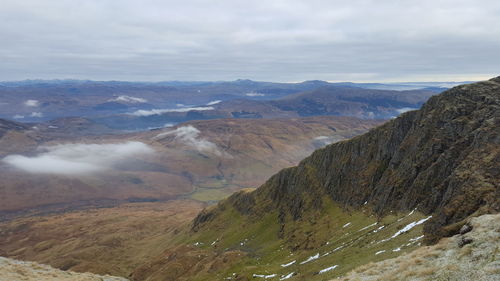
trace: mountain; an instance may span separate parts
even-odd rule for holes
[[[284,169],[254,191],[241,191],[200,213],[194,221],[191,230],[185,232],[160,255],[137,269],[132,276],[136,280],[205,280],[223,278],[234,280],[249,280],[253,278],[307,280],[324,280],[341,275],[363,264],[397,256],[415,249],[421,242],[434,243],[443,237],[454,235],[473,216],[489,213],[496,213],[500,210],[499,179],[500,77],[487,81],[456,87],[429,99],[420,110],[407,112],[381,126],[353,139],[332,144],[316,151],[295,167]]]

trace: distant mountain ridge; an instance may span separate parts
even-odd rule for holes
[[[435,87],[433,83],[418,85],[362,83],[331,83],[323,81],[307,81],[299,83],[280,83],[245,80],[210,82],[181,82],[177,81],[152,83],[144,82],[58,80],[33,80],[35,81],[2,82],[0,88],[0,117],[23,122],[37,122],[54,119],[78,116],[88,118],[116,129],[135,130],[142,130],[152,127],[159,127],[167,123],[175,123],[203,119],[230,118],[272,118],[302,116],[333,115],[353,116],[365,118],[390,118],[396,116],[401,108],[418,108],[428,97],[445,89]],[[339,90],[359,93],[357,99],[353,100],[338,94]],[[391,92],[402,96],[397,98],[393,95],[388,95],[389,89],[406,90],[412,91]],[[378,95],[381,100],[366,99],[363,95]],[[404,96],[413,96],[415,100],[403,102]],[[301,93],[301,98],[281,99]],[[239,100],[238,105],[234,107],[234,100]],[[314,97],[323,94],[319,99]],[[380,102],[389,102],[384,105]]]

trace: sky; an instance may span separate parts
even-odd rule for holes
[[[212,0],[1,0],[0,9],[0,81],[32,79],[79,79],[145,81],[193,80],[204,81],[246,79],[265,81],[295,82],[309,80],[368,82],[411,81],[466,81],[481,80],[500,75],[500,0],[345,0],[341,1],[333,0],[268,0],[264,1]]]

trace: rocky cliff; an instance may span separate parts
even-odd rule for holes
[[[215,208],[202,212],[194,221],[193,230],[197,231],[218,218],[219,214],[229,205],[245,216],[258,218],[268,211],[279,210],[278,223],[299,220],[305,212],[322,209],[322,197],[326,195],[347,208],[358,208],[365,205],[375,214],[379,216],[395,211],[417,210],[432,217],[424,226],[427,242],[436,242],[440,237],[454,235],[468,217],[480,214],[498,212],[500,208],[499,192],[500,134],[500,76],[488,81],[459,86],[431,98],[420,110],[408,112],[365,134],[350,140],[333,144],[315,152],[296,167],[282,170],[254,192],[241,192],[235,194]]]

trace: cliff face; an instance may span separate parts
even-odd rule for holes
[[[431,98],[420,110],[409,112],[361,136],[320,149],[304,160],[296,167],[283,170],[254,192],[235,194],[217,208],[202,212],[194,221],[193,230],[197,231],[210,221],[215,219],[227,203],[244,215],[258,217],[269,210],[279,210],[281,223],[288,219],[296,220],[309,210],[321,210],[321,197],[326,195],[344,206],[356,208],[366,204],[379,216],[392,211],[401,211],[414,209],[433,216],[424,226],[427,242],[432,242],[441,237],[454,234],[465,218],[474,215],[500,211],[499,189],[500,172],[500,76],[488,81],[459,86]]]

